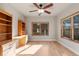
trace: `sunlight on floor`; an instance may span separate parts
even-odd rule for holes
[[[43,45],[31,45],[31,46],[20,53],[18,54],[25,55],[30,55],[28,54],[32,55],[36,53]]]
[[[16,50],[16,54],[17,54],[25,49],[26,49],[32,45],[26,45],[17,49]]]

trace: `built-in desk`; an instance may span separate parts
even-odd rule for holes
[[[18,48],[22,46],[26,45],[26,44],[28,41],[28,35],[23,35],[21,36],[13,37],[13,39],[17,40],[16,45],[17,45],[16,48]]]

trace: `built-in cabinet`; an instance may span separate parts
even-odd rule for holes
[[[16,45],[14,41],[10,41],[12,42],[9,42],[5,44],[3,44],[0,48],[2,49],[0,51],[2,52],[1,55],[4,56],[12,56],[17,55],[15,53],[16,47],[15,49]]]
[[[8,56],[8,52],[9,54],[12,48],[12,46],[10,45],[13,45],[8,43],[12,42],[12,17],[9,15],[2,12],[0,12],[0,55],[6,55],[7,54]],[[7,46],[7,44],[8,44],[8,45]]]
[[[12,17],[5,14],[1,12],[0,13],[0,45],[7,43],[7,42],[12,40]]]
[[[18,36],[25,35],[26,34],[25,27],[25,23],[23,21],[19,20],[18,21]]]
[[[18,23],[18,36],[19,40],[18,43],[18,47],[22,47],[22,46],[26,45],[28,38],[27,34],[26,36],[26,32],[25,28],[26,30],[25,25],[26,25],[25,22],[24,22],[21,20],[19,20]]]
[[[18,43],[18,48],[19,47],[26,45],[26,44],[28,40],[28,35],[26,35],[26,27],[25,24],[26,26],[25,22],[24,22],[20,20],[18,20],[18,25],[17,23],[18,27],[17,26],[18,30],[18,34],[17,37],[13,37],[12,39],[12,16],[7,14],[7,13],[0,12],[0,56],[10,56],[11,55],[12,56],[16,54],[16,52],[15,52],[17,47],[16,47]],[[16,42],[17,40],[18,42],[17,44]]]

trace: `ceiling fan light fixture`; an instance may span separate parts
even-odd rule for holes
[[[43,9],[39,9],[38,12],[39,13],[44,13],[44,10]]]

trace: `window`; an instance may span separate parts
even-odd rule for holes
[[[74,20],[74,38],[75,40],[79,40],[79,15],[77,15],[72,18],[74,18],[73,22]]]
[[[49,23],[45,23],[35,22],[33,23],[32,24],[32,35],[48,35],[48,31]]]
[[[62,32],[62,37],[66,37],[74,41],[75,41],[79,42],[79,13],[78,12],[74,14],[63,19],[62,20],[62,29],[61,34]]]
[[[70,33],[71,29],[71,20],[69,19],[67,19],[63,21],[63,36],[70,38],[71,38],[71,31]]]

